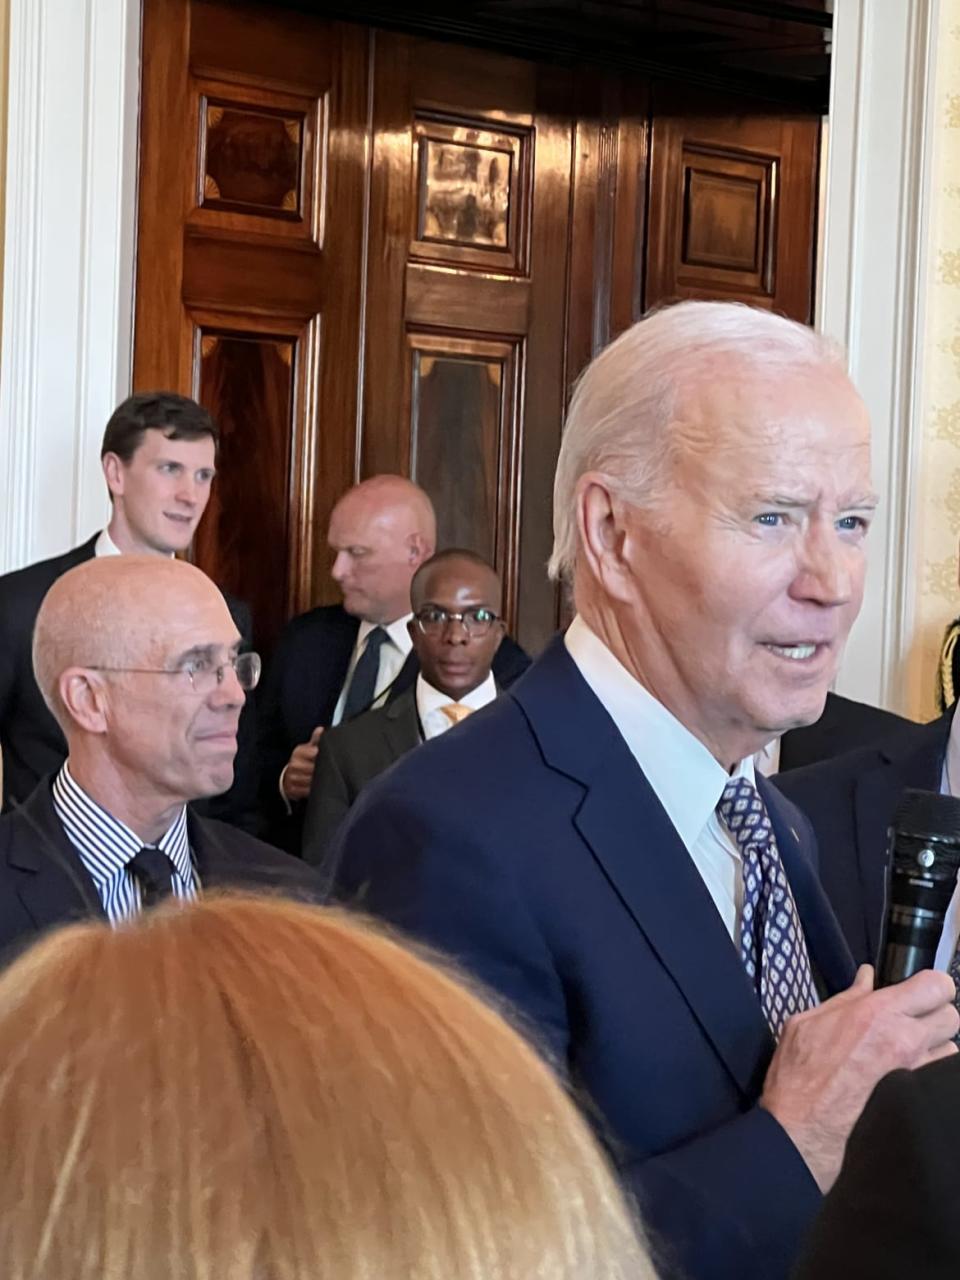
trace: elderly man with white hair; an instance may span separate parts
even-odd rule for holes
[[[510,1003],[582,1096],[661,1245],[663,1271],[697,1280],[777,1280],[788,1275],[801,1238],[839,1167],[847,1134],[877,1081],[892,1068],[917,1065],[951,1053],[958,1020],[947,975],[926,972],[895,988],[875,992],[870,968],[855,969],[818,879],[816,842],[804,817],[754,773],[753,754],[774,736],[818,719],[863,592],[866,536],[873,509],[867,415],[835,347],[809,329],[771,314],[732,304],[687,302],[651,315],[622,335],[585,371],[571,405],[556,476],[552,572],[570,583],[577,617],[513,689],[438,745],[429,743],[371,786],[349,817],[340,842],[339,893],[447,953]]]

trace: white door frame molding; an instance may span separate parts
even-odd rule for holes
[[[100,438],[111,409],[129,391],[131,374],[140,56],[140,0],[10,0],[9,97],[2,349],[0,353],[0,466],[6,497],[0,517],[0,572],[66,549],[102,524],[107,507],[99,460]]]
[[[922,346],[926,316],[932,163],[936,113],[935,52],[940,0],[835,0],[831,97],[817,326],[847,346],[851,373],[871,413],[874,431],[873,478],[882,503],[870,537],[870,567],[864,608],[850,638],[836,688],[848,696],[901,711],[907,707],[903,675],[914,619],[914,579],[918,457],[922,442]]]

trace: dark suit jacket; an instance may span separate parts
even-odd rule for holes
[[[43,597],[56,580],[70,569],[94,557],[98,533],[82,545],[63,554],[0,577],[0,746],[3,756],[3,813],[24,802],[43,778],[57,770],[68,752],[61,730],[46,705],[33,675],[32,646],[34,625]],[[233,786],[221,796],[193,803],[193,808],[203,816],[218,818],[252,831],[257,825],[258,776],[255,708],[249,697],[241,715]],[[225,599],[246,648],[250,648],[251,622],[249,610],[244,603],[225,594]]]
[[[888,736],[896,730],[913,723],[893,713],[828,692],[823,714],[813,725],[788,731],[782,737],[780,743],[780,771],[787,771],[813,764],[868,745]]]
[[[588,1097],[651,1227],[691,1280],[776,1280],[786,1275],[799,1240],[821,1200],[816,1184],[785,1132],[757,1102],[774,1046],[754,989],[697,868],[610,717],[586,684],[558,637],[518,683],[444,739],[425,743],[365,789],[344,823],[338,843],[337,895],[444,951],[512,1005],[549,1055]],[[815,874],[815,842],[803,817],[760,779],[821,987],[832,994],[853,980],[853,964]]]
[[[777,776],[772,781],[809,817],[819,842],[821,879],[857,963],[876,963],[883,923],[887,857],[887,831],[905,787],[939,791],[952,711],[927,726],[906,722],[881,743],[808,768]]]
[[[422,731],[417,710],[415,687],[411,687],[382,708],[376,708],[325,733],[320,741],[313,780],[305,814],[302,855],[305,861],[318,868],[325,882],[329,875],[331,846],[335,835],[362,788],[422,741]]]
[[[4,960],[31,943],[42,931],[57,925],[84,918],[105,918],[94,883],[63,829],[53,805],[50,779],[44,779],[23,804],[0,818],[0,956]],[[321,894],[315,874],[301,863],[237,829],[212,819],[204,819],[188,812],[188,838],[201,885],[204,889],[227,888],[276,892],[316,901]]]
[[[842,1170],[810,1235],[795,1280],[955,1280],[960,1273],[960,1215],[957,1211],[957,1190],[960,1144],[960,1057],[954,1056],[917,1070],[892,1072],[879,1083],[849,1139]]]
[[[360,623],[339,605],[320,607],[292,619],[283,632],[268,669],[258,699],[264,832],[276,843],[292,852],[301,851],[304,805],[295,805],[293,814],[288,816],[279,793],[279,777],[295,746],[308,741],[316,726],[329,727],[347,674]],[[493,662],[493,673],[499,686],[506,688],[529,666],[529,658],[510,637],[504,637]],[[420,668],[415,653],[411,652],[390,690],[388,702],[413,686]]]

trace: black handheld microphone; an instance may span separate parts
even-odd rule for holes
[[[888,833],[886,908],[884,935],[880,950],[879,987],[892,985],[933,966],[950,900],[957,885],[957,875],[960,868],[960,799],[922,790],[905,790]]]

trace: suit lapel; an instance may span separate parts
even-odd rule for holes
[[[386,742],[390,757],[396,759],[420,743],[423,737],[417,709],[414,690],[410,687],[406,692],[387,705],[382,716],[378,717],[379,726]]]
[[[411,649],[406,658],[398,674],[390,686],[387,698],[387,705],[393,703],[403,694],[413,688],[419,671],[419,663],[415,651]]]
[[[752,985],[700,874],[639,767],[623,742],[618,750],[615,744],[603,753],[602,766],[593,779],[574,822],[664,968],[668,971],[703,1030],[744,1094],[756,1088],[758,1068],[764,1070],[774,1044]]]
[[[861,772],[855,783],[853,800],[856,840],[856,854],[869,950],[868,954],[878,957],[885,914],[886,877],[887,856],[879,856],[887,847],[889,826],[903,790],[909,788],[939,791],[944,757],[952,716],[950,712],[938,720],[919,728],[906,750],[887,747],[879,749],[876,767]]]
[[[754,990],[702,878],[671,822],[608,714],[583,680],[558,637],[519,683],[503,697],[513,697],[524,712],[549,766],[581,782],[586,792],[574,820],[577,830],[655,953],[738,1086],[747,1094],[757,1088],[774,1046]]]
[[[17,824],[18,831],[8,855],[8,862],[15,875],[16,891],[22,904],[38,930],[88,915],[104,917],[104,911],[94,884],[76,851],[66,836],[54,810],[49,781],[44,781],[33,793],[7,820]]]
[[[296,735],[296,741],[306,741],[317,725],[327,726],[331,723],[347,674],[359,627],[359,621],[338,607],[337,611],[321,612],[302,657],[296,668],[290,671],[285,696],[289,708],[286,713]]]

